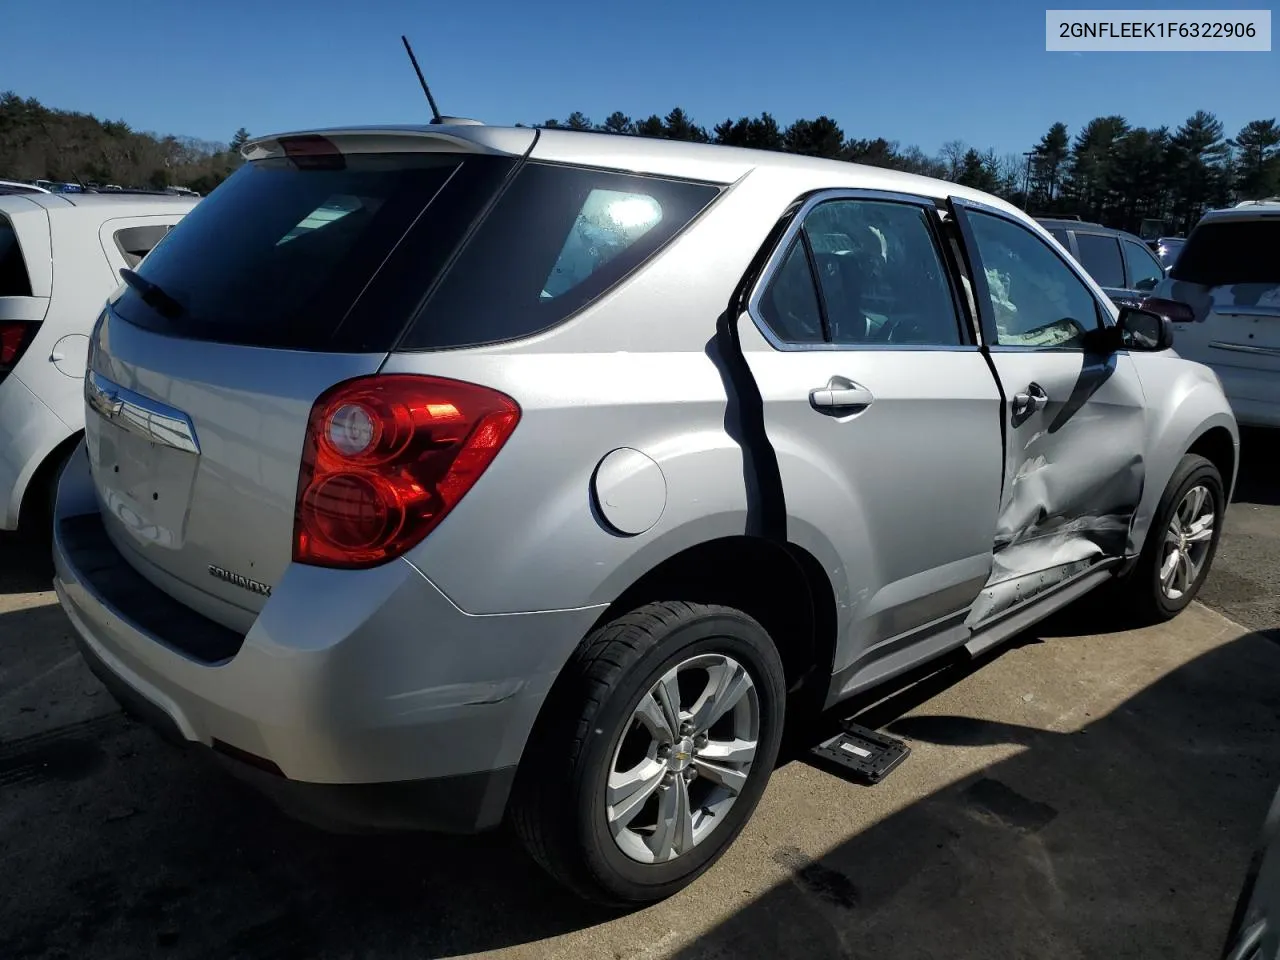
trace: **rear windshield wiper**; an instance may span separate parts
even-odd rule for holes
[[[139,293],[143,301],[155,309],[168,320],[175,320],[182,316],[186,311],[182,304],[156,284],[144,278],[131,269],[123,268],[119,271],[121,277],[128,285]]]

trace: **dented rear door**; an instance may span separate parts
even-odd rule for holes
[[[1001,385],[1005,461],[991,580],[969,616],[974,624],[1088,570],[1099,562],[1123,554],[1144,486],[1144,395],[1131,358],[1124,352],[1097,353],[1086,348],[1087,335],[1112,319],[1091,286],[1039,236],[999,210],[956,203],[955,209],[964,237],[987,352]]]

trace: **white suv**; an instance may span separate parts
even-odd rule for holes
[[[1280,428],[1280,257],[1280,201],[1269,200],[1208,212],[1191,233],[1166,278],[1159,283],[1151,297],[1184,302],[1192,309],[1186,322],[1176,325],[1176,351],[1180,356],[1209,365],[1219,375],[1238,422],[1245,426]]]
[[[119,269],[135,266],[198,201],[163,195],[30,193],[0,196],[0,530],[45,529],[57,468],[74,447],[83,429],[83,383],[89,332],[108,295],[120,284]]]

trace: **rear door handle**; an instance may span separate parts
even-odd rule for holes
[[[866,388],[843,377],[833,377],[824,387],[812,389],[809,394],[811,405],[820,412],[840,414],[867,407],[874,402],[874,395]]]
[[[1025,392],[1015,394],[1012,400],[1012,411],[1015,416],[1020,417],[1026,416],[1044,409],[1049,401],[1049,397],[1041,386],[1033,382],[1027,387]]]

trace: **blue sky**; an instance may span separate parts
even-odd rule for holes
[[[1119,112],[1136,125],[1177,125],[1196,109],[1214,111],[1232,136],[1246,121],[1280,115],[1280,51],[1261,53],[1046,53],[1043,4],[997,0],[984,3],[920,0],[878,5],[854,0],[647,2],[400,2],[396,0],[229,0],[201,5],[135,0],[109,13],[92,0],[6,0],[0,86],[60,107],[128,121],[137,129],[223,140],[243,125],[253,134],[338,124],[422,121],[429,114],[398,37],[408,33],[443,111],[496,123],[537,122],[578,109],[597,121],[617,108],[635,117],[681,106],[707,128],[725,117],[769,111],[784,125],[799,116],[832,115],[851,137],[881,136],[932,151],[951,138],[1009,153],[1028,149],[1056,119],[1075,131],[1092,116]],[[1262,7],[1262,3],[1201,3],[1194,8]]]

